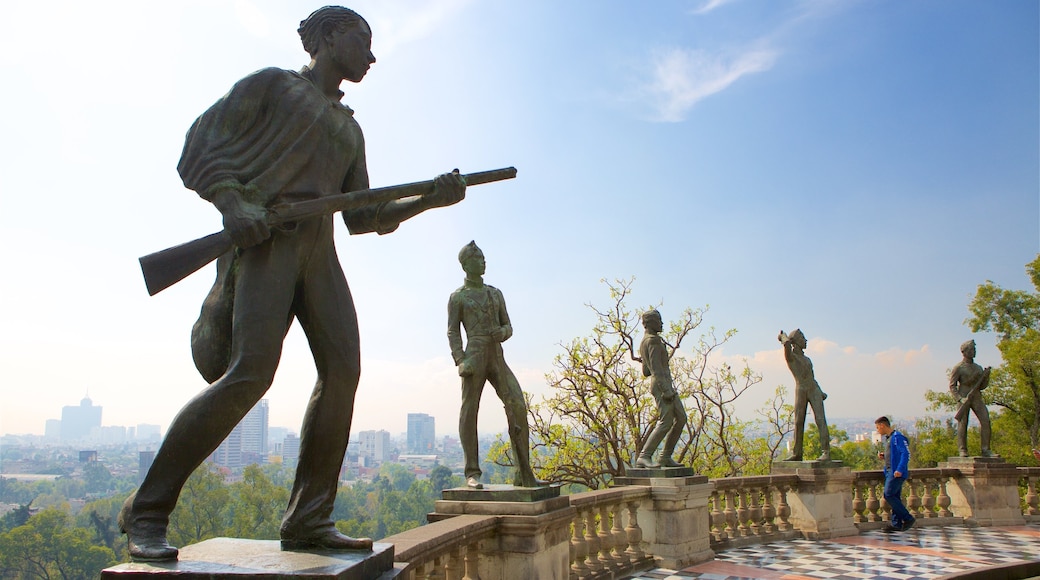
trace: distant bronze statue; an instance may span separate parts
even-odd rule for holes
[[[950,392],[959,402],[959,407],[955,417],[958,422],[957,436],[960,456],[968,457],[967,440],[967,433],[969,417],[969,411],[974,413],[980,423],[981,447],[981,455],[986,457],[995,456],[990,449],[991,428],[988,410],[981,393],[988,385],[992,367],[983,368],[975,362],[976,348],[974,340],[969,340],[960,346],[963,357],[951,370],[949,386]]]
[[[317,367],[317,380],[303,420],[296,478],[280,530],[282,549],[371,549],[372,540],[341,535],[331,518],[340,471],[349,436],[355,394],[360,374],[359,335],[354,305],[334,247],[332,215],[304,218],[272,228],[266,220],[269,207],[303,198],[317,198],[369,188],[363,135],[350,109],[342,104],[341,81],[360,82],[374,62],[369,24],[356,13],[343,7],[324,7],[302,21],[298,31],[311,61],[300,73],[268,67],[243,79],[195,121],[188,133],[178,169],[184,184],[221,211],[225,230],[237,247],[218,258],[216,280],[192,334],[197,367],[211,384],[187,404],[175,418],[140,488],[125,503],[117,521],[128,538],[131,559],[156,561],[177,559],[178,550],[167,543],[168,518],[189,475],[211,454],[271,386],[286,332],[297,317],[308,339]],[[399,223],[427,209],[454,204],[464,198],[465,182],[458,174],[444,174],[420,196],[342,212],[351,234],[394,232]]]
[[[638,468],[678,467],[682,466],[671,457],[687,422],[687,416],[681,400],[675,391],[669,365],[669,356],[666,343],[660,334],[663,329],[663,321],[660,312],[654,309],[644,313],[642,317],[645,333],[639,348],[643,375],[651,379],[651,392],[657,404],[658,416],[658,424],[648,437],[633,464]],[[657,461],[653,462],[653,455],[663,440],[664,444]]]
[[[485,382],[490,382],[504,405],[513,457],[516,464],[514,484],[525,487],[539,486],[530,465],[530,448],[526,401],[518,381],[504,360],[502,343],[513,335],[502,291],[483,282],[486,264],[482,251],[472,241],[459,252],[458,258],[466,275],[464,284],[450,295],[448,306],[448,342],[462,382],[462,404],[459,421],[459,432],[465,458],[465,476],[469,487],[482,490],[477,434],[477,417],[481,395]],[[466,344],[464,349],[460,326],[465,329]]]
[[[803,353],[808,344],[804,333],[799,329],[795,329],[789,336],[781,330],[777,339],[782,343],[787,364],[795,380],[795,404],[794,439],[792,453],[785,461],[802,461],[804,434],[807,407],[811,405],[815,421],[818,428],[821,448],[820,461],[830,461],[830,438],[823,403],[827,396],[822,390],[815,378],[811,360]]]

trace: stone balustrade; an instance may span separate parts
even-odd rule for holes
[[[543,544],[565,548],[556,552],[559,564],[546,563],[552,570],[564,570],[572,580],[603,580],[624,577],[640,570],[663,565],[686,565],[711,558],[717,550],[794,538],[834,537],[887,525],[891,511],[883,496],[884,474],[880,471],[827,470],[815,465],[808,469],[775,469],[773,475],[713,479],[696,478],[646,481],[566,496],[539,518],[563,523],[552,525],[523,524],[528,534],[554,536]],[[962,524],[993,525],[1040,520],[1040,467],[1016,467],[974,459],[960,461],[952,461],[933,469],[915,469],[903,488],[906,505],[922,527]],[[492,562],[502,550],[503,538],[516,533],[516,515],[450,515],[433,523],[382,540],[396,545],[395,566],[404,580],[441,579],[510,578],[509,567]],[[842,489],[835,500],[835,487]],[[684,559],[684,549],[693,553]],[[989,489],[995,483],[1003,489]]]

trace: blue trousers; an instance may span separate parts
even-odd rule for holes
[[[896,478],[890,473],[886,472],[886,476],[883,493],[883,497],[891,507],[892,511],[891,522],[894,527],[902,527],[903,523],[913,520],[913,518],[903,503],[901,497],[901,492],[903,484],[906,480],[905,476]]]

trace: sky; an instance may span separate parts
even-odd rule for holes
[[[515,331],[504,352],[524,389],[538,399],[548,394],[545,378],[563,344],[589,333],[596,319],[590,307],[611,304],[605,280],[634,278],[631,308],[658,306],[667,322],[688,307],[710,306],[703,327],[738,330],[716,362],[747,363],[764,378],[740,399],[737,414],[750,418],[779,385],[793,385],[776,334],[802,328],[830,417],[916,416],[926,411],[925,390],[944,390],[961,343],[974,337],[983,366],[1000,364],[992,333],[973,334],[963,323],[976,286],[988,279],[1006,288],[1029,289],[1024,267],[1040,250],[1040,16],[1037,2],[938,0],[664,0],[654,1],[359,0],[350,5],[370,22],[377,61],[362,82],[341,87],[365,133],[372,186],[419,181],[458,167],[462,173],[515,166],[515,180],[470,188],[463,203],[418,215],[391,234],[350,236],[339,222],[337,249],[357,306],[362,340],[362,373],[351,430],[405,431],[407,413],[434,414],[438,436],[456,435],[460,386],[446,339],[446,299],[463,281],[456,253],[474,239],[487,256],[486,281],[504,292]],[[175,170],[188,126],[237,80],[262,67],[298,69],[308,61],[295,30],[320,3],[263,0],[48,2],[5,2],[0,9],[0,68],[8,86],[0,95],[0,211],[1,297],[8,310],[0,346],[0,433],[37,433],[86,395],[103,408],[103,425],[159,424],[164,429],[184,403],[206,386],[190,360],[189,333],[214,274],[212,265],[154,297],[147,296],[136,258],[220,230],[220,214],[182,184]],[[271,424],[297,430],[316,374],[303,332],[292,327],[269,398]],[[490,386],[485,391],[478,427],[487,433],[505,429],[505,416]]]

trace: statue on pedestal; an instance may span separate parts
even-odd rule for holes
[[[674,388],[669,366],[669,358],[666,343],[660,334],[663,329],[663,321],[660,312],[654,309],[644,313],[642,317],[645,333],[639,349],[643,375],[651,379],[651,391],[658,406],[658,424],[648,437],[633,465],[638,468],[682,467],[672,456],[686,423],[687,417],[684,407]],[[657,461],[653,462],[653,455],[663,440],[664,444]]]
[[[505,362],[501,343],[512,337],[512,329],[502,292],[482,281],[486,266],[484,255],[472,240],[459,253],[458,258],[466,275],[464,284],[450,295],[448,307],[448,339],[452,355],[462,381],[462,402],[459,421],[459,432],[465,458],[465,474],[467,486],[474,489],[482,489],[477,433],[477,417],[482,390],[486,382],[490,382],[504,405],[513,458],[516,464],[514,486],[535,487],[541,484],[534,476],[530,463],[529,429],[525,397],[516,377]],[[460,327],[465,329],[466,343],[464,348]]]
[[[996,455],[990,450],[991,428],[988,410],[983,400],[981,392],[988,386],[991,371],[991,367],[983,368],[974,361],[977,349],[973,339],[961,344],[962,360],[955,365],[951,371],[949,385],[950,392],[959,402],[959,408],[955,416],[958,422],[957,436],[960,456],[968,457],[967,440],[967,431],[970,411],[974,413],[980,424],[981,446],[981,455],[986,458]]]
[[[803,452],[804,430],[807,408],[811,405],[815,421],[818,428],[822,452],[819,461],[830,461],[830,441],[828,425],[826,420],[823,402],[827,397],[815,378],[811,360],[803,353],[808,344],[804,333],[799,329],[795,329],[789,336],[782,330],[777,337],[784,349],[785,360],[795,380],[795,402],[794,439],[792,453],[785,461],[803,461]]]

